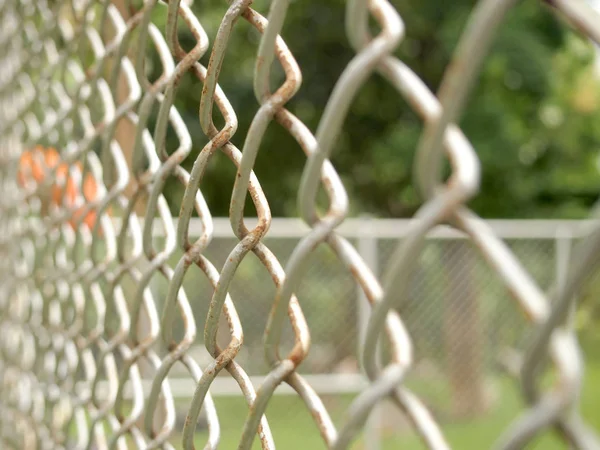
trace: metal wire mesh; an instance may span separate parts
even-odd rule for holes
[[[575,448],[600,449],[598,438],[583,422],[576,407],[582,376],[582,359],[567,319],[573,295],[591,268],[600,233],[592,231],[577,251],[567,277],[545,294],[504,242],[464,205],[479,189],[479,166],[476,153],[456,125],[492,39],[514,0],[483,0],[476,5],[436,97],[394,54],[404,35],[403,20],[386,0],[348,0],[345,19],[348,39],[356,53],[336,83],[314,134],[284,106],[299,90],[303,74],[281,35],[290,1],[273,0],[267,18],[251,8],[251,0],[232,0],[214,39],[207,68],[198,62],[210,49],[209,38],[186,2],[169,0],[165,30],[152,23],[158,0],[147,0],[138,8],[129,1],[119,2],[72,0],[3,0],[0,5],[0,118],[2,189],[1,362],[0,441],[4,448],[151,448],[194,447],[194,431],[202,408],[209,428],[205,448],[217,448],[221,436],[218,414],[208,388],[223,370],[237,382],[248,406],[238,449],[249,449],[257,436],[263,449],[276,447],[264,413],[276,387],[285,382],[295,390],[317,426],[327,448],[346,449],[361,430],[375,404],[390,398],[430,449],[449,448],[429,410],[402,384],[414,358],[411,339],[397,308],[404,304],[416,257],[424,251],[425,235],[442,221],[465,233],[518,303],[527,319],[538,327],[526,348],[520,377],[527,408],[497,441],[496,449],[521,449],[538,431],[552,427]],[[388,260],[380,283],[350,242],[335,232],[348,211],[348,197],[329,157],[356,92],[375,72],[384,77],[424,120],[425,128],[416,153],[416,181],[425,200],[407,234]],[[297,370],[309,353],[310,335],[299,295],[315,250],[326,245],[372,303],[372,311],[362,346],[361,362],[370,383],[349,408],[343,422],[335,426],[322,401]],[[271,217],[268,202],[252,169],[269,123],[276,122],[294,138],[307,158],[298,193],[301,217],[312,229],[294,248],[284,268],[266,243]],[[236,359],[245,338],[236,307],[245,295],[230,289],[231,282],[253,252],[274,284],[262,339],[269,372],[261,386],[254,386]],[[254,90],[259,107],[241,149],[234,146],[237,118],[217,79],[237,20],[246,20],[261,36],[254,72]],[[212,218],[199,187],[210,159],[223,153],[237,169],[229,217],[236,239],[220,271],[204,253],[213,235]],[[192,137],[174,103],[182,76],[198,79],[200,129],[209,139],[189,173],[181,165],[192,149]],[[600,19],[582,0],[552,0],[553,7],[593,40],[600,38]],[[166,379],[177,366],[197,385],[184,424],[178,430],[173,397]],[[213,290],[206,316],[198,323],[182,282],[189,276],[204,277]],[[178,221],[174,221],[163,191],[168,177],[174,177],[184,189]],[[204,328],[204,343],[213,360],[202,368],[188,351],[197,338],[197,327]],[[552,389],[542,389],[537,370],[549,354],[558,377]],[[149,52],[157,53],[162,64],[155,79],[149,79],[144,65]],[[273,91],[269,79],[275,60],[284,69],[285,81]],[[201,236],[193,240],[188,228],[194,210],[202,224]],[[249,194],[259,220],[245,222],[244,205]],[[185,28],[196,40],[187,51],[179,42],[179,28]],[[315,203],[321,186],[328,196],[327,212],[320,214]],[[451,165],[451,176],[444,182],[440,168],[445,154]],[[292,346],[281,346],[285,326],[292,326]],[[377,360],[378,340],[386,344],[388,358]],[[167,286],[165,297],[158,297],[153,282]],[[177,137],[178,147],[167,148],[167,134]],[[368,30],[372,18],[380,29],[375,37]],[[143,389],[142,379],[151,379],[149,391]],[[182,254],[176,262],[171,259],[178,249]]]

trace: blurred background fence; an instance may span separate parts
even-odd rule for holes
[[[506,407],[506,393],[518,391],[508,374],[519,369],[519,354],[533,331],[510,298],[510,294],[473,246],[459,231],[440,225],[430,233],[425,249],[415,264],[417,273],[406,289],[411,293],[401,312],[415,345],[415,366],[408,377],[408,382],[442,423],[473,424],[475,420],[493,416]],[[334,403],[328,409],[340,409],[368,384],[356,360],[357,348],[369,314],[368,307],[348,272],[326,246],[320,246],[313,256],[309,271],[298,292],[311,332],[311,351],[299,370],[320,395]],[[547,220],[493,220],[488,222],[499,236],[504,239],[543,289],[566,275],[572,245],[591,230],[593,221]],[[244,327],[244,345],[236,358],[258,385],[269,370],[263,354],[262,337],[274,292],[270,276],[253,254],[242,262],[230,288]],[[386,265],[392,251],[405,234],[410,220],[357,218],[345,221],[338,231],[354,244],[365,261],[375,270]],[[286,262],[295,246],[308,229],[302,220],[279,218],[273,221],[265,242],[281,262]],[[370,433],[368,449],[373,449],[403,435],[402,414],[384,405],[372,417],[366,432]],[[224,263],[235,241],[227,218],[218,218],[214,220],[215,235],[205,254],[219,267]],[[184,282],[198,325],[203,326],[213,291],[204,278],[189,276]],[[184,419],[188,402],[195,385],[182,371],[180,380],[174,367],[170,378],[173,394],[181,403],[180,420]],[[241,397],[236,382],[224,373],[213,384],[211,391],[215,397]],[[292,427],[306,412],[299,408],[284,408],[278,416],[279,431]],[[200,342],[188,352],[204,367],[212,360]],[[600,278],[595,277],[579,300],[587,304],[586,296],[592,297]],[[167,284],[157,281],[154,286],[157,301],[165,298]],[[190,233],[200,235],[200,221],[192,221]],[[293,393],[288,386],[281,386],[276,393],[282,396]],[[594,367],[600,363],[600,359],[592,355],[587,362]],[[578,322],[583,323],[589,310],[583,307]],[[292,346],[292,332],[287,329],[287,346]],[[280,398],[276,402],[294,402],[293,397]],[[171,257],[174,264],[182,256],[176,252]],[[222,398],[225,403],[237,400]]]

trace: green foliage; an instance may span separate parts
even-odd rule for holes
[[[471,206],[484,217],[581,217],[592,203],[600,185],[596,164],[599,136],[594,125],[599,118],[597,78],[591,66],[593,53],[589,45],[576,37],[537,1],[522,2],[510,14],[495,42],[460,125],[474,146],[482,163],[482,190]],[[374,75],[361,89],[353,104],[335,149],[333,160],[351,196],[353,210],[382,216],[403,217],[413,214],[420,202],[412,185],[412,160],[422,127],[420,120],[382,77]],[[315,131],[323,109],[337,79],[354,54],[348,45],[344,30],[344,1],[309,1],[291,5],[282,34],[302,69],[304,84],[287,107]],[[394,4],[406,24],[406,36],[396,53],[433,89],[438,86],[475,2],[471,0],[449,2],[410,0]],[[301,150],[285,130],[273,122],[267,131],[255,168],[274,215],[297,215],[296,195],[305,158]],[[241,18],[235,25],[219,81],[238,115],[239,127],[232,141],[240,147],[258,106],[252,87],[253,68],[260,34]],[[234,171],[233,164],[223,155],[216,155],[200,188],[215,215],[227,215]],[[189,73],[182,82],[176,104],[190,130],[195,146],[185,165],[189,169],[206,140],[200,128],[197,115],[202,84]],[[212,42],[227,5],[195,1],[194,8]],[[179,191],[173,184],[167,193],[177,214]],[[184,26],[180,26],[180,40],[191,47],[193,40]],[[269,2],[257,0],[252,6],[266,16]],[[281,83],[282,71],[278,66],[273,72],[273,87]],[[157,25],[162,27],[161,15],[157,14]],[[209,52],[201,61],[208,64]],[[217,124],[223,120],[215,113]]]

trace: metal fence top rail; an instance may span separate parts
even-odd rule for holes
[[[560,237],[566,237],[577,238],[587,236],[598,224],[599,220],[589,220],[505,219],[493,219],[486,222],[498,236],[504,239],[548,239]],[[349,238],[374,237],[384,239],[402,238],[406,236],[412,223],[416,219],[392,219],[364,218],[347,218],[335,231],[340,235]],[[273,218],[266,238],[297,238],[305,235],[312,229],[299,218]],[[454,239],[467,237],[463,232],[445,225],[439,225],[428,232],[428,237],[439,239]],[[228,218],[213,218],[214,231],[213,235],[217,238],[235,238]],[[190,223],[190,235],[200,236],[203,229],[200,219],[192,219]],[[246,219],[247,226],[254,227],[258,222],[257,218]]]

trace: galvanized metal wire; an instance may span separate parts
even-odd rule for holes
[[[583,359],[568,318],[574,295],[595,264],[594,257],[600,246],[600,231],[591,232],[576,251],[566,279],[546,294],[492,229],[464,205],[479,192],[480,172],[476,150],[456,125],[494,37],[515,0],[480,0],[472,13],[436,96],[408,66],[394,55],[404,36],[404,20],[387,0],[347,0],[345,17],[347,38],[356,54],[338,79],[314,133],[285,107],[301,88],[302,72],[284,39],[289,0],[273,0],[266,16],[251,8],[251,0],[232,0],[212,42],[186,1],[169,0],[165,30],[152,23],[158,0],[146,0],[137,10],[130,1],[50,0],[0,1],[0,138],[2,271],[0,277],[0,446],[13,449],[96,448],[195,448],[195,428],[202,409],[209,425],[205,449],[217,449],[221,435],[218,413],[210,393],[211,384],[222,370],[235,380],[248,405],[238,448],[248,450],[258,437],[263,450],[276,448],[265,412],[276,388],[284,382],[294,389],[313,418],[327,449],[347,449],[360,433],[373,407],[388,398],[404,413],[428,449],[450,448],[429,410],[402,384],[414,361],[411,339],[397,309],[405,301],[406,287],[428,231],[443,222],[466,234],[492,267],[537,332],[523,359],[520,384],[528,406],[498,440],[495,449],[520,449],[543,429],[554,428],[574,449],[600,449],[600,441],[576,411],[583,371]],[[416,154],[415,179],[424,201],[379,281],[350,242],[335,232],[348,214],[348,195],[329,158],[357,91],[372,76],[383,76],[421,117],[425,127]],[[334,424],[322,400],[297,370],[310,350],[310,331],[302,311],[302,299],[296,296],[313,252],[321,245],[329,246],[373,305],[360,356],[370,385],[351,404],[343,423]],[[266,129],[274,121],[291,135],[307,158],[298,192],[301,217],[312,229],[296,246],[284,267],[265,243],[271,221],[270,207],[253,169]],[[250,252],[257,256],[277,288],[264,333],[264,352],[271,370],[262,385],[256,387],[236,359],[244,340],[243,328],[230,287],[237,269]],[[231,35],[242,18],[261,36],[255,63],[254,88],[258,108],[241,149],[236,146],[237,115],[218,82]],[[237,169],[230,207],[230,225],[238,240],[220,271],[204,254],[214,234],[211,213],[202,195],[201,183],[211,159],[222,152]],[[194,77],[200,91],[199,126],[208,139],[189,173],[181,166],[192,150],[192,138],[174,103],[183,76]],[[552,0],[552,7],[591,39],[600,42],[600,17],[582,0]],[[174,400],[166,380],[175,365],[182,365],[196,386],[183,429],[176,428]],[[182,280],[192,271],[205,277],[214,289],[205,321],[197,324]],[[178,222],[174,221],[163,190],[171,176],[184,188]],[[188,353],[198,339],[197,327],[204,328],[204,346],[214,359],[204,368]],[[549,356],[558,377],[550,391],[541,388],[538,369]],[[161,74],[151,81],[144,65],[150,50],[159,55]],[[280,346],[286,320],[291,324],[295,343],[289,352]],[[269,78],[274,63],[282,66],[286,79],[274,90]],[[249,228],[243,208],[250,195],[259,221]],[[226,346],[219,345],[216,334],[223,316],[231,336]],[[151,283],[160,278],[169,283],[166,298],[157,298]],[[191,50],[185,50],[178,39],[181,26],[196,40]],[[321,186],[328,196],[328,210],[320,215],[315,204]],[[195,210],[203,226],[200,236],[193,240],[189,225]],[[390,358],[379,362],[376,350],[382,339],[388,342]],[[444,157],[450,162],[451,176],[445,181],[440,173]],[[178,147],[166,149],[169,129],[177,136]],[[177,248],[184,253],[174,267],[169,260]],[[376,37],[369,33],[370,18],[380,27]],[[131,141],[127,145],[118,127],[125,127]],[[144,391],[141,380],[151,380],[149,392]],[[210,51],[207,67],[198,61]],[[212,121],[218,111],[224,125]]]

